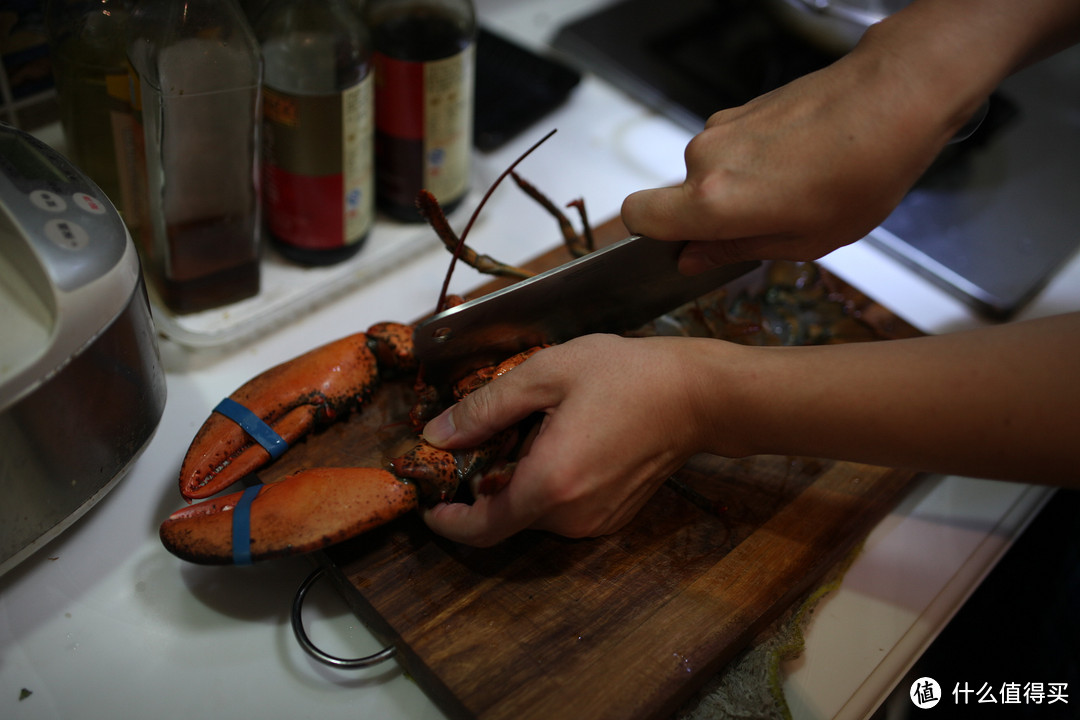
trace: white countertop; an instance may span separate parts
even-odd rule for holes
[[[293,639],[288,615],[294,592],[312,566],[302,557],[248,568],[206,568],[183,563],[167,553],[156,538],[159,521],[182,504],[175,486],[179,463],[189,441],[216,402],[253,375],[304,350],[382,320],[415,318],[433,306],[448,256],[434,246],[403,265],[256,340],[232,349],[188,349],[168,340],[162,344],[169,396],[158,432],[127,478],[71,529],[0,580],[0,717],[11,718],[319,717],[440,718],[442,714],[394,663],[362,671],[335,671],[310,660]],[[956,610],[1048,495],[1046,489],[950,477],[929,477],[875,529],[840,590],[823,602],[810,625],[805,655],[789,665],[785,688],[796,718],[861,717],[873,709]],[[523,149],[553,126],[560,132],[520,167],[521,173],[559,202],[584,195],[595,221],[614,217],[628,192],[678,181],[683,174],[682,153],[689,134],[598,80],[587,76],[568,104],[501,151],[477,158],[477,186],[485,185]],[[983,322],[966,307],[863,243],[825,257],[823,264],[928,333],[975,326]],[[470,240],[484,251],[514,263],[548,249],[558,235],[543,213],[509,184],[495,195]],[[481,20],[529,45],[542,43],[568,18],[602,2],[480,0]],[[379,646],[326,584],[311,592],[305,613],[313,640],[330,652],[350,657],[375,651]],[[1075,258],[1023,314],[1023,318],[1080,308],[1080,259]],[[415,233],[417,229],[381,224],[373,231],[372,244]],[[453,284],[460,291],[476,286],[482,278],[463,268]],[[536,217],[535,233],[520,235],[522,217]]]

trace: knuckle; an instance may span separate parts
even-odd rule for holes
[[[486,425],[493,415],[497,401],[497,390],[489,384],[472,392],[460,402],[456,413],[460,413],[456,419],[471,424],[477,424]]]

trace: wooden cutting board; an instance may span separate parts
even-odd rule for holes
[[[577,541],[527,531],[490,550],[458,546],[432,534],[415,515],[328,550],[323,554],[355,612],[383,642],[396,647],[399,662],[449,717],[518,720],[561,718],[666,718],[778,616],[809,591],[892,508],[913,476],[912,472],[805,458],[765,456],[738,460],[703,455],[694,458],[667,483],[628,527],[608,537]],[[406,383],[395,383],[381,390],[370,409],[300,444],[261,477],[268,483],[303,465],[379,464],[411,440],[400,422],[411,401]],[[882,338],[918,335],[910,325],[835,278],[828,278],[828,296]],[[619,222],[611,222],[596,231],[601,246],[626,236]],[[560,248],[534,260],[529,267],[542,270],[566,259]],[[478,294],[501,285],[485,285]]]

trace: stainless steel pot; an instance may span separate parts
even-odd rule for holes
[[[124,475],[155,432],[164,408],[166,387],[136,250],[118,214],[100,190],[58,152],[17,130],[0,123],[0,473],[0,576],[55,537],[96,504]]]
[[[843,55],[853,48],[868,27],[909,4],[911,0],[764,0],[771,13],[791,31],[799,35],[824,51],[837,56]]]

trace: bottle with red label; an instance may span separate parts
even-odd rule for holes
[[[372,35],[376,80],[376,191],[378,207],[397,220],[421,221],[414,202],[420,189],[430,190],[448,213],[461,202],[468,190],[472,141],[474,86],[475,11],[471,0],[368,0],[365,4],[365,18]]]
[[[288,258],[307,265],[326,265],[342,261],[358,253],[374,222],[374,83],[369,36],[360,16],[343,0],[271,0],[255,23],[264,61],[263,187],[268,235],[279,251]]]

